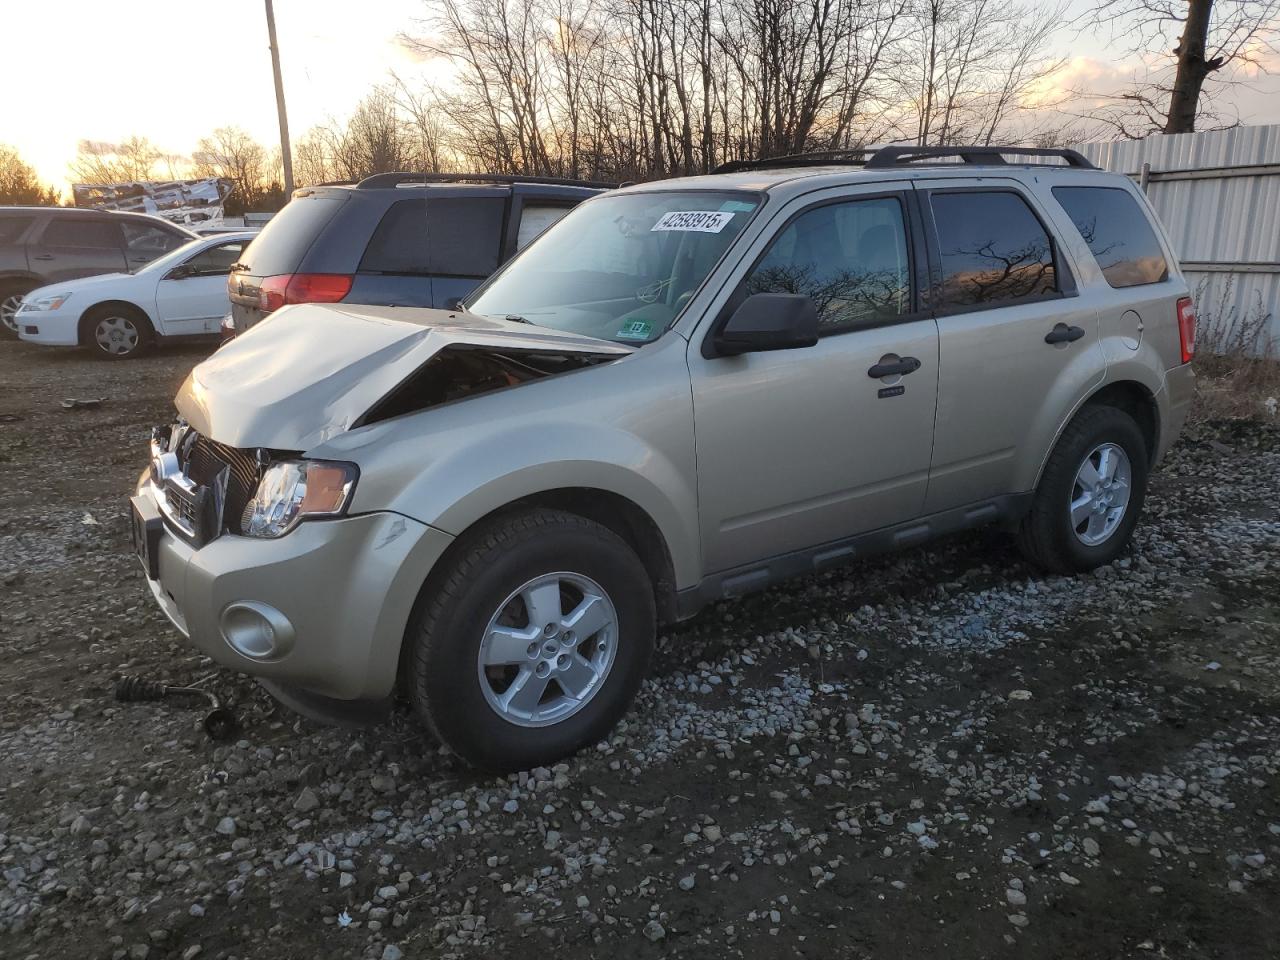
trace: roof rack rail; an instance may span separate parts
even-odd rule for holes
[[[791,154],[752,160],[739,160],[729,161],[714,168],[711,172],[715,174],[733,173],[767,168],[841,163],[857,164],[866,163],[866,156],[873,151],[862,149],[839,149]]]
[[[965,164],[1005,164],[1004,155],[1015,156],[1054,157],[1065,160],[1070,167],[1089,169],[1098,169],[1090,161],[1076,150],[1064,148],[1039,148],[1004,146],[906,146],[896,145],[882,148],[874,152],[866,165],[870,168],[880,168],[909,164],[916,161],[948,157],[959,157]]]
[[[483,183],[516,184],[522,183],[607,189],[617,188],[617,183],[564,178],[483,173],[430,173],[392,172],[372,175],[361,180],[356,185],[358,189],[373,189],[395,187],[403,185],[438,183]]]

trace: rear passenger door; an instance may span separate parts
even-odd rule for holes
[[[1073,269],[1036,198],[1016,181],[997,178],[916,181],[925,218],[933,277],[931,296],[939,333],[938,414],[925,513],[932,513],[1029,490],[1061,420],[1104,374],[1096,308],[1078,294]]]
[[[28,258],[31,269],[47,283],[115,272],[127,272],[123,237],[118,220],[106,218],[55,216],[49,218],[39,236],[28,244]]]

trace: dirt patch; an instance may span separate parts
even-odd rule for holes
[[[0,486],[0,853],[0,952],[9,957],[230,957],[818,957],[1273,957],[1280,936],[1275,865],[1280,844],[1280,432],[1258,421],[1198,422],[1159,472],[1131,555],[1091,577],[1045,577],[1025,566],[1002,534],[988,531],[784,585],[756,598],[715,607],[662,639],[656,665],[635,709],[611,738],[565,764],[508,778],[479,778],[439,754],[405,712],[363,732],[321,728],[278,707],[252,683],[192,653],[153,606],[129,548],[124,499],[143,462],[148,427],[171,416],[171,395],[205,348],[183,348],[120,364],[0,342],[0,416]],[[244,727],[241,741],[219,747],[202,736],[199,710],[113,703],[110,684],[122,672],[200,683],[235,702]],[[64,411],[60,399],[106,395],[102,409]]]

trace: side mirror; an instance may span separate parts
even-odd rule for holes
[[[177,280],[188,278],[194,274],[193,268],[186,264],[180,264],[169,271],[165,279]]]
[[[758,293],[750,296],[737,307],[713,339],[716,355],[733,356],[749,353],[816,346],[818,339],[818,322],[816,305],[808,295],[777,293]]]

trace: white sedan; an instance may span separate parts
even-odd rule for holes
[[[194,240],[157,259],[132,274],[107,274],[52,284],[26,294],[14,319],[21,339],[32,343],[61,346],[90,346],[99,357],[118,359],[134,356],[158,338],[219,334],[222,319],[229,309],[226,280],[231,268],[256,233],[250,231],[212,236]]]

